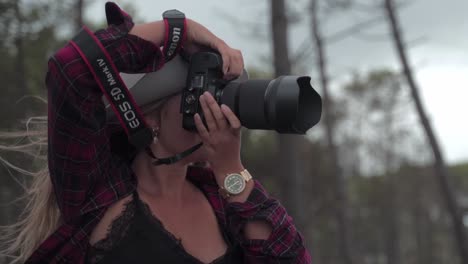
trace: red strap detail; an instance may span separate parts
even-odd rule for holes
[[[188,37],[187,34],[187,19],[184,19],[184,26],[182,38],[180,45],[177,52],[178,54],[182,49],[183,51],[183,48],[186,42]]]
[[[163,45],[164,51],[168,48],[169,38],[169,23],[168,19],[164,19],[165,28],[165,32],[164,47]]]

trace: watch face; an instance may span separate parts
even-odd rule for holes
[[[244,178],[239,174],[230,174],[225,178],[224,183],[224,187],[229,193],[234,194],[238,194],[242,192],[244,190],[246,185],[245,182]]]

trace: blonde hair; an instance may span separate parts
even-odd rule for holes
[[[32,117],[26,120],[26,131],[0,132],[0,140],[10,142],[15,140],[15,144],[0,144],[0,150],[24,154],[32,157],[42,163],[43,168],[35,172],[21,168],[11,163],[0,155],[0,162],[13,170],[31,178],[26,181],[30,184],[23,184],[18,181],[25,193],[12,203],[21,203],[25,205],[21,213],[17,222],[10,225],[0,226],[0,241],[2,245],[0,249],[0,262],[2,257],[6,257],[12,264],[23,263],[28,259],[44,240],[48,238],[61,224],[60,214],[49,173],[47,166],[47,116],[40,116],[38,117]],[[172,95],[153,102],[141,107],[142,113],[151,116],[159,114],[162,108]],[[26,138],[26,143],[17,143],[25,141]]]
[[[0,256],[5,257],[11,261],[10,263],[24,263],[39,245],[53,232],[54,232],[60,223],[60,215],[53,190],[46,163],[47,155],[47,117],[31,117],[26,122],[26,131],[4,132],[0,132],[0,138],[3,141],[15,141],[15,144],[0,144],[0,150],[19,153],[31,156],[43,164],[46,167],[35,172],[24,169],[17,166],[0,156],[0,160],[6,167],[29,177],[26,182],[30,184],[23,184],[17,181],[24,190],[24,194],[14,201],[15,204],[19,202],[25,206],[19,217],[19,221],[10,225],[0,227],[0,241],[4,244],[0,251]]]

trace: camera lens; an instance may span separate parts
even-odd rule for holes
[[[220,102],[226,104],[233,110],[240,120],[242,125],[250,129],[260,129],[275,130],[280,133],[300,134],[304,134],[313,126],[319,122],[321,115],[322,103],[320,97],[310,84],[310,77],[304,76],[283,76],[276,79],[270,80],[251,80],[244,82],[232,82],[224,87]]]

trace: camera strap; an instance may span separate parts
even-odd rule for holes
[[[165,26],[165,30],[166,34],[162,53],[163,53],[165,57],[165,61],[167,62],[174,58],[174,56],[178,54],[185,40],[186,36],[186,29],[187,27],[185,15],[181,12],[175,9],[171,9],[173,10],[168,10],[163,13],[163,17]]]
[[[202,142],[196,145],[179,154],[165,158],[158,158],[154,155],[149,146],[153,140],[153,133],[146,123],[140,110],[129,90],[121,78],[117,69],[106,50],[95,36],[87,27],[83,27],[81,31],[69,43],[75,48],[82,58],[92,74],[96,82],[109,102],[120,123],[128,137],[129,143],[138,150],[145,150],[149,156],[155,159],[152,165],[172,164],[184,158],[194,152],[202,146]]]
[[[89,69],[98,85],[110,104],[120,123],[128,137],[129,143],[134,146],[137,150],[141,150],[150,144],[153,138],[152,131],[147,125],[140,110],[129,91],[127,87],[121,78],[118,71],[109,54],[91,31],[87,27],[83,27],[81,31],[70,42],[80,55]]]
[[[182,152],[171,157],[163,158],[157,158],[154,154],[149,147],[145,149],[146,153],[151,157],[155,159],[155,160],[152,164],[156,166],[164,164],[166,165],[174,163],[179,161],[191,154],[201,147],[204,143],[198,143],[192,147]]]

